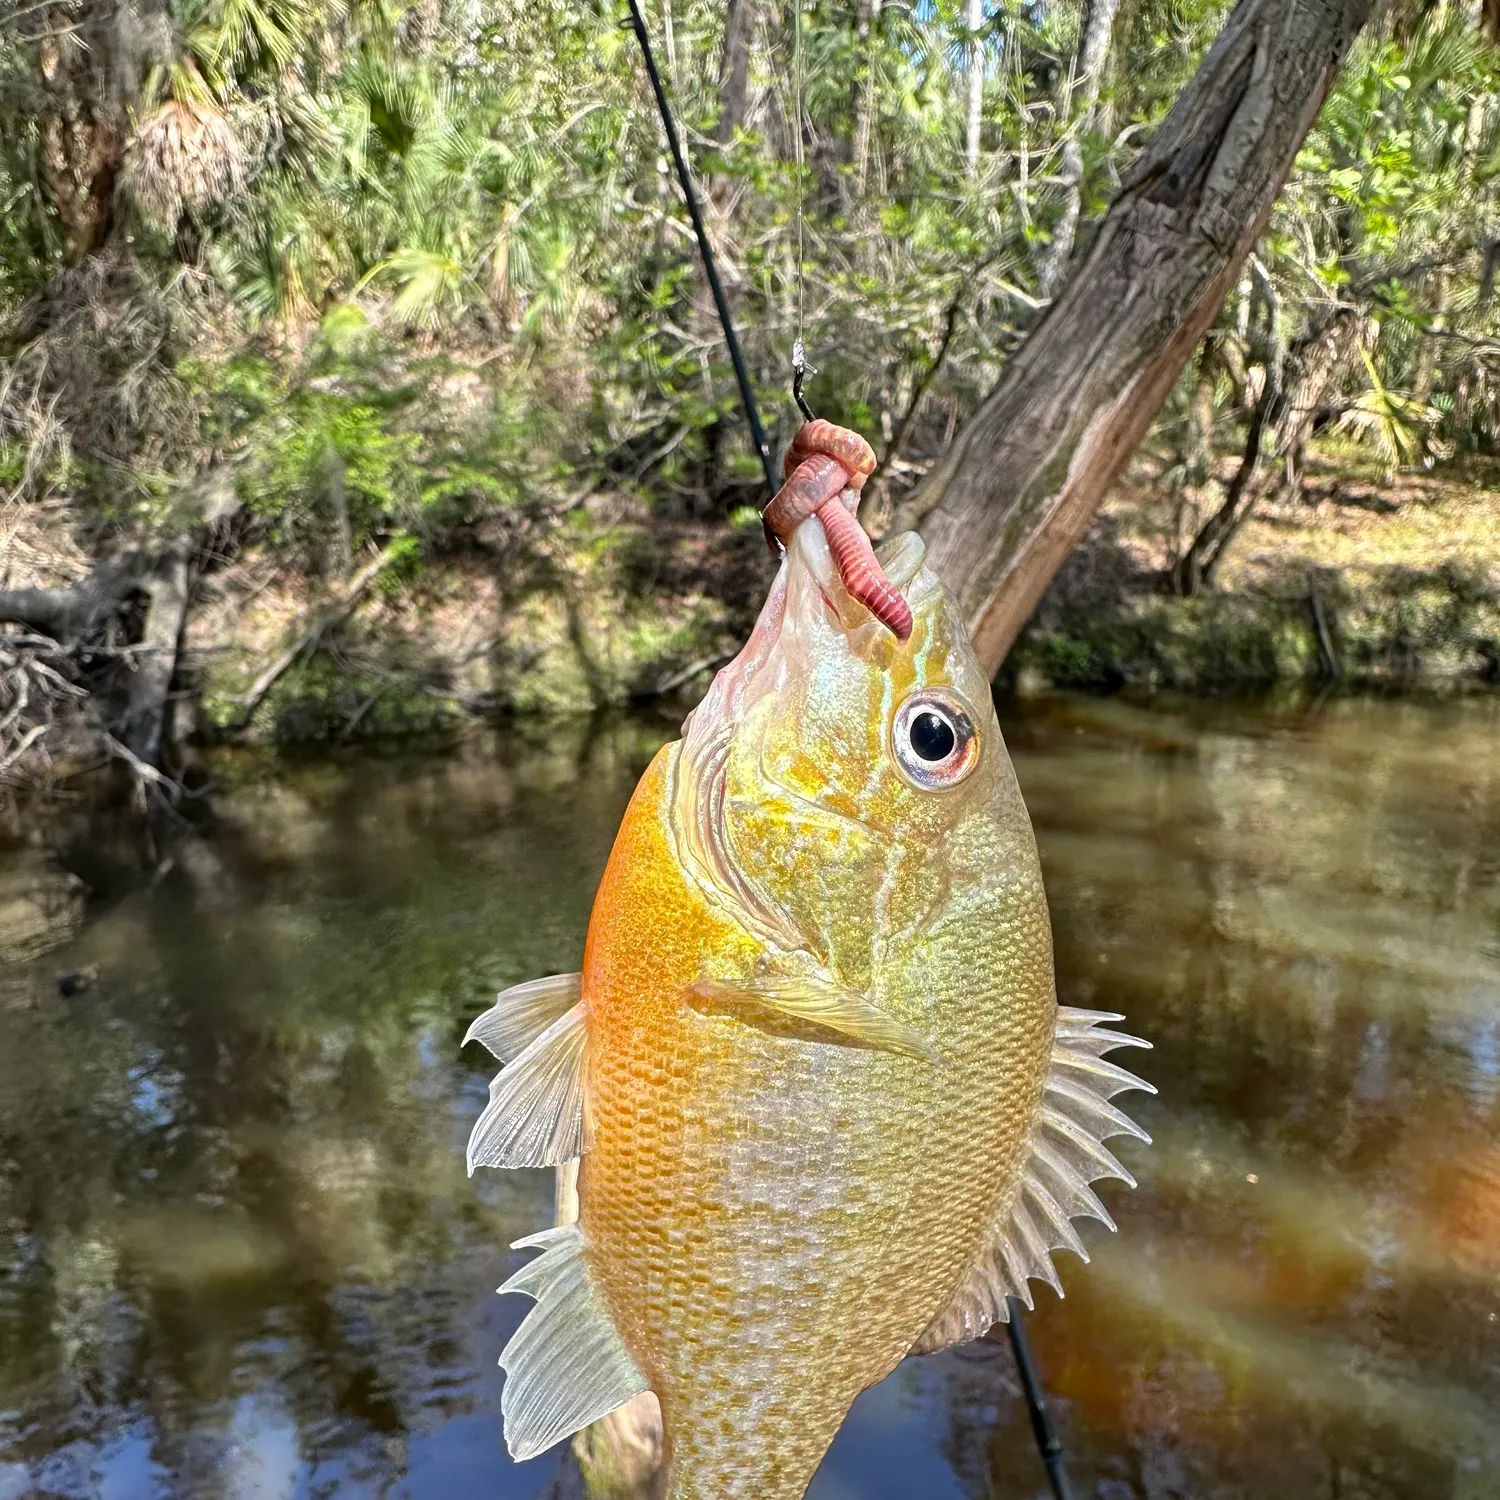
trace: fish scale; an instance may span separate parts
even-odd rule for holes
[[[1135,1039],[1101,1028],[1119,1017],[1057,1007],[1047,909],[1031,826],[962,619],[911,537],[887,549],[887,567],[912,608],[912,634],[899,642],[846,594],[815,521],[797,529],[760,623],[674,742],[654,757],[627,808],[595,900],[581,974],[517,988],[470,1030],[494,1050],[515,1049],[470,1140],[469,1165],[542,1165],[582,1153],[579,1224],[524,1241],[543,1252],[504,1286],[538,1300],[502,1357],[507,1442],[525,1458],[649,1388],[662,1404],[668,1500],[797,1500],[855,1398],[905,1357],[982,1334],[1036,1276],[1058,1286],[1051,1250],[1086,1252],[1069,1219],[1108,1216],[1089,1183],[1129,1175],[1100,1143],[1110,1133],[1145,1134],[1107,1101],[1122,1089],[1150,1087],[1098,1057]],[[925,758],[901,727],[926,714]]]

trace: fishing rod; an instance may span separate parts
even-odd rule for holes
[[[728,350],[754,445],[759,455],[769,494],[773,498],[779,488],[769,447],[730,310],[718,273],[710,240],[648,34],[638,0],[628,0],[631,26],[637,38],[697,241],[699,251]],[[1047,1473],[1054,1500],[1073,1500],[1063,1465],[1063,1450],[1046,1405],[1044,1391],[1023,1322],[1022,1303],[1008,1297],[1009,1316],[1007,1331],[1019,1373],[1037,1447]],[[799,409],[809,422],[814,417],[802,391],[807,368],[800,331],[793,352],[793,397]]]
[[[1007,1333],[1020,1377],[1035,1439],[1055,1500],[1073,1500],[1064,1465],[1064,1450],[1051,1419],[1046,1403],[1044,1390],[1023,1319],[1023,1306],[1018,1298],[1011,1296],[1006,1298],[1009,1315]]]
[[[761,462],[769,497],[774,497],[779,487],[766,435],[761,421],[741,348],[723,287],[719,277],[711,243],[651,45],[638,0],[628,0],[631,24],[641,49],[677,174],[690,216],[707,278],[728,349],[754,444]]]

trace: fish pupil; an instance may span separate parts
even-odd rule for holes
[[[951,755],[956,745],[956,737],[952,725],[943,717],[935,712],[928,710],[915,715],[911,721],[909,732],[911,746],[916,755],[922,760],[929,763],[941,762]]]

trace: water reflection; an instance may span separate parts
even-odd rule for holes
[[[575,965],[589,898],[626,796],[667,725],[653,721],[475,741],[443,757],[227,764],[213,834],[181,846],[159,879],[123,879],[102,856],[112,830],[94,827],[65,860],[96,887],[88,921],[63,946],[7,967],[0,1006],[0,1496],[544,1496],[558,1475],[556,1457],[513,1468],[500,1440],[496,1354],[525,1306],[490,1293],[515,1260],[503,1246],[547,1220],[551,1190],[543,1173],[463,1175],[461,1142],[485,1092],[483,1060],[456,1054],[467,1019],[505,982]],[[1122,1150],[1142,1188],[1112,1197],[1122,1236],[1097,1235],[1094,1267],[1065,1266],[1066,1302],[1045,1291],[1032,1331],[1069,1447],[1076,1490],[1105,1499],[1285,1495],[1393,1500],[1500,1493],[1500,703],[1329,702],[1315,712],[1060,699],[1006,707],[1006,727],[1042,842],[1065,1001],[1124,1010],[1159,1049],[1141,1061],[1162,1095],[1136,1108],[1158,1145]],[[905,1366],[860,1402],[813,1487],[817,1498],[1040,1496],[1043,1483],[1003,1344],[984,1344]],[[85,995],[59,999],[51,975],[96,964],[101,977]]]

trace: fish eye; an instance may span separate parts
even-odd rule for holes
[[[892,746],[897,763],[907,779],[923,789],[938,790],[953,787],[966,778],[979,760],[979,741],[971,713],[954,695],[928,690],[909,697],[897,711],[892,726]]]

